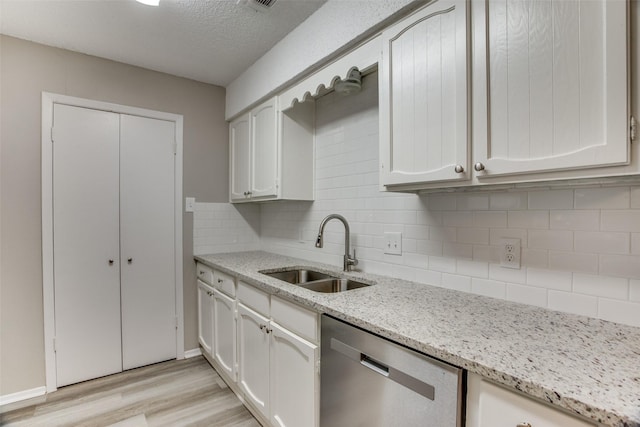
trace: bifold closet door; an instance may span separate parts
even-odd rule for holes
[[[53,151],[53,177],[55,334],[57,387],[122,371],[121,346],[119,223],[119,114],[63,105],[54,104]]]
[[[175,263],[174,170],[175,123],[173,122],[121,114],[120,119],[120,217],[122,320],[122,352],[123,368],[127,369],[175,358],[176,350]]]

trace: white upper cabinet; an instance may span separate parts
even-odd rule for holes
[[[466,180],[470,179],[468,153],[469,149],[468,126],[468,6],[465,0],[438,1],[385,30],[382,34],[382,61],[379,70],[381,185],[388,186],[417,183]]]
[[[284,113],[278,110],[278,97],[274,97],[231,122],[230,127],[230,202],[262,201],[282,199],[303,200],[313,200],[314,148],[313,122],[315,109],[306,105],[301,105]]]
[[[627,1],[527,0],[521,1],[489,0],[473,2],[474,146],[474,164],[479,179],[496,176],[561,171],[625,164],[629,163],[627,51]]]
[[[249,189],[251,198],[262,197],[276,197],[277,193],[278,146],[277,139],[277,115],[275,97],[250,112],[251,124],[251,185]]]

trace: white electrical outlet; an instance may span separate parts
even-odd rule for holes
[[[509,239],[505,238],[500,240],[501,248],[500,265],[506,268],[521,269],[521,246],[520,239]]]
[[[185,212],[194,212],[195,202],[195,198],[193,197],[186,197],[185,202]]]
[[[402,255],[402,232],[384,232],[385,239],[384,254]]]

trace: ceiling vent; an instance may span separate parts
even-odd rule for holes
[[[265,12],[269,10],[276,2],[276,0],[238,0],[236,4],[241,4],[246,6],[256,11],[261,12]]]

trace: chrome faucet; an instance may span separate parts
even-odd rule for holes
[[[336,219],[340,220],[343,224],[345,228],[345,253],[343,259],[343,271],[350,271],[352,266],[358,265],[358,261],[356,258],[356,253],[354,248],[353,258],[350,255],[350,230],[349,225],[346,219],[342,216],[338,214],[330,214],[322,220],[316,242],[315,247],[319,248],[323,248],[323,234],[326,223],[332,219]]]

